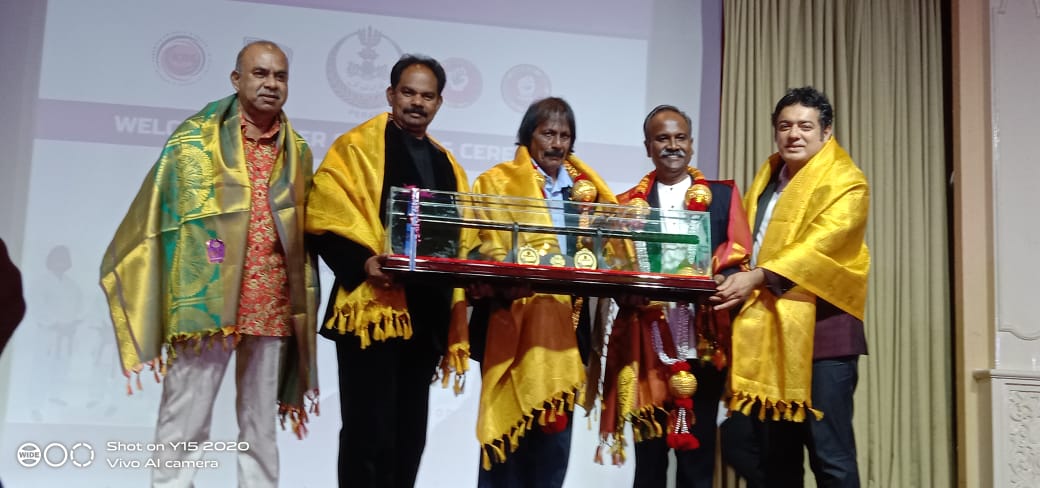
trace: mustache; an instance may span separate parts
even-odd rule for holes
[[[686,157],[686,152],[682,149],[664,149],[659,152],[659,157],[665,157],[676,156],[684,158]]]
[[[413,107],[404,110],[405,115],[406,114],[417,114],[421,116],[427,116],[427,112],[423,108],[419,107]]]
[[[565,156],[565,152],[561,150],[548,150],[543,152],[544,157],[549,158],[562,158]]]

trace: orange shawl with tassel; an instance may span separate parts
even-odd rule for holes
[[[662,362],[653,347],[650,324],[657,321],[664,352],[673,358],[677,354],[667,319],[666,304],[656,302],[644,307],[621,307],[612,323],[604,374],[603,409],[600,424],[600,435],[604,443],[597,451],[596,460],[602,463],[602,446],[610,446],[610,454],[613,464],[619,465],[625,462],[627,442],[623,435],[626,422],[631,422],[635,442],[656,438],[665,434],[668,428],[656,421],[655,412],[666,413],[670,398],[668,383],[670,374],[669,367]],[[712,253],[712,270],[715,275],[728,268],[746,269],[751,247],[750,233],[738,190],[731,181],[712,181],[710,185],[727,185],[732,189],[728,206],[726,237]],[[697,330],[708,328],[718,331],[719,352],[728,351],[728,335],[729,311],[697,313],[692,318]],[[618,195],[619,203],[623,205],[633,198],[645,198],[645,193],[639,194],[638,186]],[[597,314],[598,321],[608,320],[612,312],[609,300],[601,300]],[[654,173],[650,173],[648,184],[653,184]],[[590,373],[590,382],[599,375]],[[589,371],[596,371],[595,364]],[[691,303],[691,309],[698,308]]]

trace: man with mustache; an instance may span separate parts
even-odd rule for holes
[[[712,487],[715,458],[716,418],[724,384],[727,359],[729,312],[715,312],[705,303],[642,302],[632,297],[624,297],[611,327],[603,385],[604,409],[601,421],[602,450],[608,448],[615,465],[625,461],[624,424],[631,421],[635,443],[635,487],[662,488],[666,485],[669,449],[674,448],[677,465],[676,486],[703,488]],[[750,234],[737,187],[733,181],[707,181],[699,170],[689,164],[694,153],[690,117],[673,105],[659,105],[644,120],[644,144],[655,168],[631,189],[618,195],[619,204],[649,209],[651,224],[661,218],[658,231],[681,234],[689,232],[682,223],[666,218],[681,211],[709,212],[712,259],[710,272],[717,282],[747,267],[750,247]],[[688,251],[685,245],[634,243],[645,247],[636,253],[640,272],[681,272]],[[694,374],[698,386],[691,399],[676,398],[667,388],[670,376],[682,370]],[[611,321],[610,311],[601,306],[600,315]],[[677,414],[681,411],[694,414],[687,421]],[[625,380],[630,371],[635,381]],[[602,460],[603,452],[597,452],[597,459]]]
[[[758,172],[745,199],[746,212],[753,217],[753,269],[729,276],[713,299],[720,310],[743,305],[733,324],[730,410],[758,418],[753,425],[765,478],[770,486],[803,486],[803,449],[808,447],[810,464],[819,487],[860,487],[853,427],[853,398],[858,376],[858,357],[867,352],[863,322],[870,257],[864,238],[869,206],[869,186],[863,173],[832,136],[833,109],[826,96],[810,86],[789,90],[777,103],[771,118],[778,152],[771,155]]]
[[[166,373],[155,441],[167,448],[158,452],[152,486],[189,486],[203,454],[198,445],[208,440],[214,402],[231,356],[235,352],[236,403],[239,431],[238,484],[244,487],[277,487],[279,460],[274,415],[290,418],[293,430],[302,438],[309,411],[304,401],[317,402],[317,382],[313,331],[316,317],[318,285],[314,258],[304,249],[303,214],[312,171],[312,155],[306,142],[294,131],[282,109],[288,94],[288,61],[282,50],[271,41],[256,41],[241,48],[229,79],[237,94],[213,102],[179,126],[170,137],[105,253],[101,266],[101,284],[107,296],[125,375],[139,374],[146,364],[158,375]]]
[[[429,190],[467,192],[467,177],[451,153],[426,132],[441,105],[446,79],[444,68],[432,57],[405,55],[392,67],[386,96],[392,112],[380,114],[340,136],[330,148],[314,179],[314,188],[308,201],[306,230],[313,245],[336,276],[320,334],[336,342],[342,422],[339,447],[338,477],[341,487],[413,487],[426,439],[429,390],[440,357],[445,354],[448,328],[453,309],[465,313],[462,291],[446,287],[398,282],[382,269],[388,247],[402,253],[399,231],[387,234],[386,206],[390,188],[411,186]],[[458,258],[459,228],[423,224],[418,255]]]
[[[583,300],[566,295],[531,294],[526,290],[474,287],[471,294],[475,302],[468,338],[462,331],[453,336],[453,351],[472,343],[474,358],[481,360],[482,382],[477,431],[482,453],[477,485],[483,488],[521,486],[560,487],[564,480],[569,457],[574,403],[586,378],[576,335]],[[574,112],[565,100],[553,97],[531,103],[517,132],[517,147],[514,160],[500,163],[479,176],[474,182],[473,193],[545,199],[545,212],[514,214],[509,206],[481,212],[478,219],[556,227],[576,224],[565,222],[564,201],[615,203],[613,193],[593,169],[572,153],[576,136]],[[562,235],[521,232],[517,244],[548,261],[551,256],[564,261],[588,244]],[[484,259],[506,262],[518,249],[512,249],[511,232],[481,229],[479,246],[470,250]],[[464,367],[464,361],[458,361],[455,368]]]

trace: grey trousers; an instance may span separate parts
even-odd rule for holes
[[[277,487],[279,465],[276,431],[278,373],[283,350],[288,346],[289,337],[242,336],[236,348],[230,336],[210,347],[208,343],[198,352],[193,350],[194,342],[175,345],[177,356],[165,377],[156,430],[156,443],[164,444],[165,449],[157,452],[158,464],[152,471],[152,487],[192,487],[196,469],[192,464],[204,458],[205,441],[209,441],[214,403],[232,353],[236,352],[236,408],[239,427],[237,469],[239,487]]]

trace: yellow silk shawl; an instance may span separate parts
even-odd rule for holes
[[[514,302],[510,308],[492,311],[488,326],[477,427],[477,437],[482,446],[482,467],[490,470],[491,460],[504,461],[508,453],[516,449],[520,439],[530,428],[556,421],[555,416],[571,411],[585,380],[585,373],[578,349],[572,317],[571,296],[537,294]],[[516,149],[515,160],[498,164],[478,177],[473,186],[474,193],[525,197],[544,200],[542,182],[526,147],[521,146]],[[509,231],[480,230],[480,254],[502,261],[512,249]],[[489,210],[478,217],[499,222],[520,222],[551,227],[553,223],[547,206],[546,211],[535,215],[514,216],[506,209]],[[613,193],[602,179],[577,157],[571,154],[566,161],[595,185],[600,203],[616,203]],[[518,242],[551,252],[560,252],[556,235],[521,233]],[[450,342],[468,344],[468,337],[455,329]]]
[[[817,296],[862,320],[864,315],[870,257],[864,238],[869,204],[869,189],[865,176],[833,137],[790,181],[778,200],[758,255],[757,265],[789,278],[796,286],[779,297],[762,288],[753,291],[733,324],[730,409],[750,414],[755,405],[759,405],[758,418],[804,422],[806,409],[822,419],[822,413],[812,409],[811,384],[816,304]],[[783,163],[778,154],[774,154],[762,166],[745,197],[745,208],[750,219],[756,219],[758,200],[773,174]]]
[[[331,232],[364,246],[375,254],[387,253],[386,232],[379,214],[383,183],[385,159],[385,135],[389,114],[383,113],[365,122],[340,136],[332,145],[314,176],[314,185],[309,197],[307,206],[306,231],[313,234]],[[371,286],[366,280],[353,291],[337,290],[334,303],[330,304],[334,311],[323,327],[336,329],[342,334],[353,333],[360,339],[362,349],[369,346],[372,340],[383,341],[393,338],[409,339],[412,335],[411,320],[407,310],[403,285],[398,285],[386,290]],[[453,169],[458,192],[468,192],[468,182],[464,171],[451,154],[432,137],[428,136],[430,141],[447,156]],[[465,306],[463,290],[456,289],[453,298],[453,320],[457,320],[460,307],[464,315]]]

